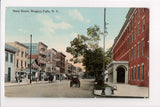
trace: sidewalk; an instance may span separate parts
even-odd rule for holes
[[[31,85],[40,84],[47,84],[51,82],[45,81],[39,81],[35,82],[37,81],[32,81],[32,83],[30,85],[30,81],[24,81],[19,83],[15,82],[16,83],[10,82],[5,82],[4,85],[5,87],[18,86]],[[59,81],[61,80],[57,80],[51,83],[62,83],[67,81],[69,80],[65,80]]]
[[[115,86],[116,85],[117,86],[117,90],[116,90],[113,92],[115,93],[110,96],[107,97],[127,97],[125,98],[130,97],[136,97],[145,98],[143,97],[147,98],[149,95],[148,96],[149,92],[149,91],[148,87],[140,87],[135,85],[125,84],[115,84],[107,82],[104,84],[107,84],[111,86]],[[101,93],[103,91],[99,90],[94,90],[94,94],[100,96],[102,96]]]

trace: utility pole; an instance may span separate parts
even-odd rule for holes
[[[31,62],[32,50],[32,35],[30,35],[30,85],[32,81],[31,78]]]
[[[106,23],[107,25],[106,20],[106,8],[104,8],[104,32],[103,37],[104,35],[103,42],[103,81],[102,85],[103,83],[102,95],[106,94],[104,92],[105,89],[104,88],[104,83],[105,69],[105,35],[106,37],[108,32],[107,31]]]

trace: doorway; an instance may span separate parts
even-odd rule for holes
[[[120,67],[117,68],[117,83],[125,83],[125,69],[124,68],[120,66]]]

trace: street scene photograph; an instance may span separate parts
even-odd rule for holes
[[[5,97],[24,97],[67,98],[149,98],[149,30],[149,8],[137,8],[135,7],[131,8],[85,7],[7,7],[5,10],[5,50],[4,93]]]

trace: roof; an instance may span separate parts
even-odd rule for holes
[[[43,45],[47,48],[48,48],[48,46],[41,42],[38,42]]]
[[[16,53],[17,49],[18,48],[15,48],[7,44],[5,44],[5,50],[13,53]]]
[[[135,9],[136,8],[130,8],[126,16],[126,19],[118,35],[119,36],[116,36],[111,50],[112,52],[114,48],[118,41],[121,37],[123,33],[123,31],[124,31],[126,27],[130,17]]]

